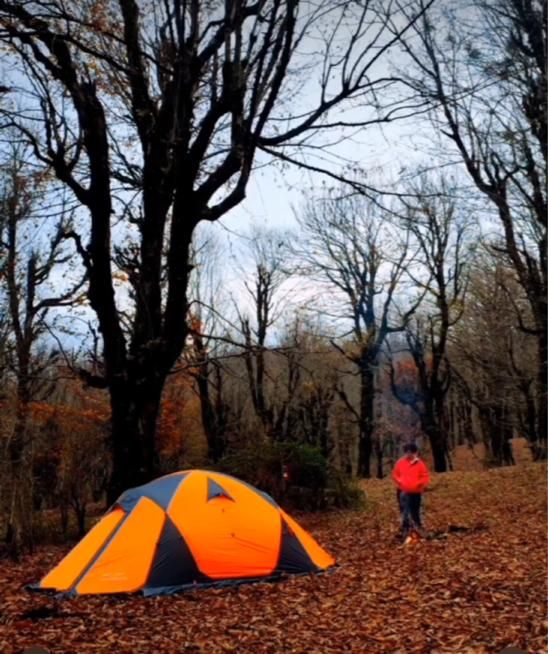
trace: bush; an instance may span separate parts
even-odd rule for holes
[[[318,449],[309,445],[290,442],[276,442],[254,445],[225,456],[218,465],[219,470],[234,475],[266,492],[282,505],[290,508],[314,511],[329,508],[357,508],[363,504],[364,494],[359,488],[339,471],[329,466],[325,458]]]
[[[328,485],[325,492],[327,508],[361,509],[365,508],[366,500],[366,496],[356,480],[349,477],[339,470],[331,467],[328,477]]]

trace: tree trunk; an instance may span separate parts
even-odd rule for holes
[[[113,383],[111,387],[111,429],[112,468],[107,495],[108,504],[112,504],[124,490],[146,483],[159,473],[155,441],[156,422],[159,414],[161,399],[165,378],[150,370],[142,370],[131,379]]]
[[[377,465],[377,479],[383,479],[384,475],[383,462],[383,445],[379,436],[375,440],[375,449]]]
[[[202,423],[208,446],[208,459],[215,463],[221,459],[226,449],[224,415],[224,408],[222,394],[222,380],[219,365],[214,362],[210,365],[206,346],[199,330],[194,330],[192,334],[194,353],[196,359],[195,363],[197,370],[194,376],[198,389]],[[217,400],[215,404],[212,399],[211,390],[212,385],[211,378],[213,372],[216,372],[217,389]]]
[[[60,522],[61,534],[64,540],[68,535],[69,513],[69,508],[68,503],[64,497],[59,500],[59,510]]]
[[[448,468],[447,463],[446,448],[442,437],[437,426],[431,425],[429,428],[425,428],[425,432],[428,436],[431,448],[435,472],[447,472]]]
[[[322,454],[327,461],[329,459],[332,449],[332,443],[330,435],[329,420],[329,414],[330,402],[320,405],[319,430],[319,439],[320,449]]]
[[[521,426],[531,450],[533,457],[535,453],[538,441],[537,434],[537,408],[535,403],[534,388],[531,389],[532,384],[524,382],[520,387],[524,396],[525,406],[525,415],[521,415],[520,418]]]
[[[463,398],[462,401],[463,423],[463,440],[459,444],[467,443],[473,445],[476,443],[476,438],[473,425],[472,412],[472,406],[469,401]]]
[[[374,417],[374,374],[371,364],[367,363],[362,366],[360,373],[360,410],[359,433],[358,466],[358,476],[370,479],[371,473],[372,437],[373,433]]]
[[[538,343],[538,428],[538,437],[536,451],[532,452],[535,460],[545,460],[547,457],[547,446],[548,432],[547,416],[548,406],[547,402],[548,396],[548,335],[546,331],[546,317],[544,316],[540,332]]]
[[[202,423],[208,446],[208,456],[209,460],[215,463],[221,459],[225,450],[225,441],[224,436],[221,432],[218,417],[211,399],[209,384],[207,365],[201,367],[196,379],[199,393]]]
[[[490,433],[491,449],[494,461],[497,465],[501,466],[503,461],[502,454],[503,427],[502,424],[502,409],[498,406],[491,407],[490,416],[490,425],[489,423]]]
[[[422,429],[429,439],[433,460],[435,472],[447,472],[448,468],[447,461],[447,448],[445,439],[442,430],[440,417],[436,413],[435,404],[442,406],[443,400],[437,402],[430,400],[425,402],[424,413],[421,417]]]
[[[493,457],[492,445],[490,438],[490,419],[489,414],[490,410],[487,406],[483,405],[478,406],[479,417],[482,441],[485,449],[485,453],[484,457],[485,461]]]
[[[10,473],[9,478],[11,495],[6,537],[6,544],[8,553],[14,560],[18,560],[23,550],[32,551],[33,545],[32,522],[32,493],[31,476],[28,463],[28,449],[25,442],[27,429],[27,417],[28,403],[24,394],[18,398],[18,403],[15,427],[8,446]]]
[[[516,463],[513,454],[513,450],[511,440],[511,434],[505,433],[502,444],[502,454],[504,465],[516,465]]]
[[[85,526],[87,507],[85,500],[80,503],[76,503],[74,507],[77,522],[78,530],[78,535],[81,539],[85,535],[86,531]]]

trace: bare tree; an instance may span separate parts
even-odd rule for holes
[[[334,411],[337,401],[337,389],[340,385],[343,374],[338,367],[341,357],[338,352],[334,351],[329,339],[318,331],[318,326],[297,312],[292,323],[287,326],[285,337],[281,339],[282,351],[287,359],[288,380],[292,378],[291,371],[295,370],[294,378],[298,375],[298,384],[288,385],[288,390],[291,394],[287,418],[286,439],[308,444],[319,449],[326,461],[333,461],[339,444],[334,423]]]
[[[436,472],[446,472],[448,464],[447,432],[445,399],[451,379],[447,356],[447,348],[450,331],[462,316],[468,276],[468,267],[472,251],[470,244],[470,224],[466,216],[461,215],[452,199],[449,184],[442,178],[439,183],[423,179],[414,190],[417,200],[404,200],[407,213],[405,222],[417,243],[420,252],[418,256],[423,268],[422,277],[415,277],[416,283],[426,290],[426,301],[421,314],[414,318],[405,333],[409,350],[414,360],[418,377],[419,393],[403,394],[396,383],[393,365],[391,369],[392,388],[397,398],[413,407],[420,417],[422,429],[429,439]]]
[[[287,255],[287,235],[278,230],[267,230],[254,229],[249,243],[249,249],[253,268],[244,284],[247,294],[242,303],[250,302],[250,311],[238,309],[239,319],[244,342],[244,359],[250,396],[254,410],[264,430],[267,438],[283,441],[288,408],[298,386],[300,375],[298,362],[295,356],[296,344],[292,342],[282,355],[274,341],[269,346],[267,340],[277,322],[287,308],[287,294],[282,288],[288,277],[285,262]],[[279,378],[274,383],[279,383],[283,375],[284,379],[287,372],[286,387],[275,394],[268,390],[269,378]],[[268,364],[267,357],[271,363],[277,350],[282,356],[277,358],[277,372],[273,371],[273,366]]]
[[[9,322],[7,314],[7,306],[4,305],[4,298],[0,296],[0,384],[4,390],[7,385],[8,366],[10,349],[8,341],[9,329]],[[5,398],[5,391],[0,391],[0,402]]]
[[[225,378],[222,360],[230,340],[229,335],[230,324],[227,320],[228,303],[223,301],[221,277],[223,273],[219,266],[219,260],[223,258],[224,252],[219,240],[211,233],[203,236],[195,246],[195,252],[193,256],[194,267],[190,288],[191,303],[190,308],[190,346],[185,349],[184,356],[189,371],[196,381],[197,390],[200,401],[202,423],[208,444],[208,458],[215,463],[224,455],[227,445],[227,433],[230,417],[230,408],[224,394]]]
[[[400,115],[391,101],[379,107],[379,95],[399,82],[378,68],[378,62],[419,18],[422,8],[393,35],[387,25],[403,12],[396,4],[290,0],[210,0],[170,0],[160,3],[126,0],[104,4],[89,0],[68,5],[61,0],[45,1],[0,0],[0,40],[10,48],[5,57],[19,72],[8,84],[19,90],[23,115],[3,109],[5,122],[15,124],[34,146],[36,157],[47,163],[89,213],[89,227],[84,235],[76,231],[71,235],[88,273],[90,306],[96,312],[104,345],[105,377],[101,382],[111,395],[113,470],[108,499],[114,499],[122,489],[150,478],[155,472],[155,428],[164,381],[186,342],[190,244],[197,223],[217,220],[242,201],[258,150],[287,158],[289,146],[314,149],[328,130],[355,129],[356,122],[342,120],[335,113],[359,100],[364,114],[359,124],[390,120]],[[136,293],[130,331],[123,331],[120,302],[114,291],[112,266],[112,221],[121,221],[122,238],[133,243],[124,266]],[[307,54],[313,42],[316,52],[312,60]]]
[[[546,222],[547,84],[547,0],[483,0],[474,7],[456,7],[435,19],[423,17],[414,30],[414,37],[407,42],[406,50],[414,59],[417,71],[409,83],[431,103],[433,121],[453,145],[470,179],[498,216],[504,239],[503,249],[514,267],[531,307],[532,322],[520,326],[527,332],[536,336],[538,345],[537,384],[538,405],[537,436],[537,458],[546,457],[548,367]]]
[[[13,337],[13,347],[10,367],[15,377],[16,413],[13,432],[8,442],[10,504],[6,538],[9,551],[16,558],[23,548],[32,546],[32,516],[30,443],[27,428],[29,404],[44,387],[43,377],[56,355],[55,351],[44,357],[38,350],[40,341],[46,331],[51,308],[70,305],[75,299],[76,293],[83,285],[83,279],[70,284],[57,283],[55,294],[50,290],[55,274],[67,273],[62,267],[67,265],[72,257],[65,246],[64,235],[70,225],[63,211],[50,233],[40,234],[40,219],[37,215],[39,202],[44,203],[45,194],[43,175],[34,173],[25,165],[22,148],[15,145],[7,155],[0,180],[0,241],[5,251],[0,270],[0,283],[7,298],[8,310],[7,322]]]
[[[391,333],[402,331],[417,308],[420,300],[414,299],[406,310],[399,315],[395,302],[395,292],[405,284],[405,273],[411,259],[406,235],[400,240],[396,229],[388,227],[384,216],[375,203],[360,195],[339,198],[332,192],[327,198],[307,204],[299,220],[303,233],[302,240],[294,250],[301,274],[309,277],[322,285],[328,299],[317,307],[333,320],[343,323],[344,337],[332,341],[334,345],[356,369],[360,380],[358,404],[356,408],[341,387],[338,393],[358,424],[359,436],[358,474],[369,478],[374,428],[375,377],[379,364],[379,357],[387,336]],[[388,255],[389,249],[396,251],[395,256]]]
[[[515,314],[520,310],[524,315],[522,320],[529,320],[527,313],[530,308],[511,264],[499,254],[494,254],[487,249],[472,270],[463,316],[450,337],[449,358],[455,381],[454,389],[474,410],[489,460],[498,465],[513,463],[511,438],[517,434],[526,436],[534,452],[536,447],[535,348],[535,338],[519,329],[519,321]],[[472,429],[472,415],[467,428]]]

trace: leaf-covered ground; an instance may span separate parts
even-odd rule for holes
[[[540,464],[480,472],[457,472],[435,476],[426,498],[425,516],[429,531],[438,533],[438,537],[410,547],[400,547],[395,540],[397,518],[393,488],[388,480],[364,482],[369,502],[367,511],[297,516],[300,520],[337,559],[340,565],[330,574],[293,578],[282,583],[249,585],[148,599],[87,597],[61,601],[24,591],[24,584],[39,579],[62,555],[63,549],[45,547],[19,565],[0,561],[0,653],[7,654],[23,651],[26,646],[40,645],[52,653],[86,652],[165,653],[327,653],[497,653],[511,644],[531,653],[547,652],[546,575],[546,468]],[[468,531],[448,531],[449,525],[468,527]]]

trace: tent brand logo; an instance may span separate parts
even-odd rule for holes
[[[500,654],[526,654],[526,652],[518,647],[510,646],[503,649]]]
[[[45,649],[41,647],[35,646],[31,646],[25,649],[24,649],[22,654],[48,654],[48,650]]]

